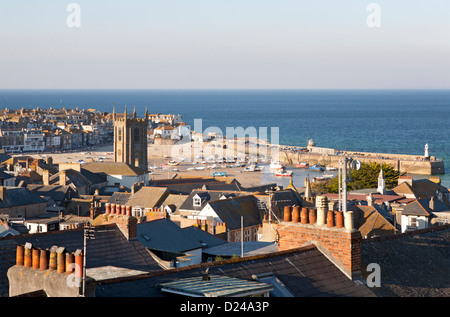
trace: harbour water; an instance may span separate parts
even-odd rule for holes
[[[147,105],[150,113],[170,113],[181,114],[185,122],[194,127],[194,119],[202,119],[202,128],[218,127],[225,133],[227,127],[259,128],[264,127],[279,127],[279,144],[306,146],[309,139],[314,139],[317,146],[353,151],[423,155],[425,143],[428,143],[431,155],[444,160],[446,167],[450,166],[450,144],[447,139],[450,132],[450,90],[110,90],[0,90],[0,108],[18,109],[39,107],[68,108],[76,107],[83,109],[95,108],[100,111],[111,112],[114,105],[117,112],[122,112],[126,104],[130,112],[135,107],[139,116],[143,115]],[[306,170],[294,169],[294,180],[297,186],[302,187]],[[450,187],[450,173],[440,175],[443,186]],[[282,184],[289,181],[276,179]]]

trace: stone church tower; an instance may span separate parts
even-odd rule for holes
[[[139,167],[147,171],[148,167],[147,148],[147,137],[148,117],[148,113],[146,108],[145,118],[137,118],[135,108],[131,118],[127,114],[126,105],[123,117],[116,116],[115,109],[113,110],[114,132],[114,162],[124,162],[130,165]]]

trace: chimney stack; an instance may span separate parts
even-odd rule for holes
[[[433,195],[430,199],[429,206],[429,210],[430,208],[433,212],[435,209],[435,202],[434,197]]]
[[[44,186],[48,186],[50,184],[49,175],[49,171],[45,169],[43,171],[42,181],[43,179],[43,184]]]
[[[65,186],[67,185],[66,180],[66,171],[64,170],[62,171],[60,171],[59,174],[60,184],[61,186]]]
[[[4,186],[0,186],[0,200],[3,202],[7,201],[6,200],[6,188]]]
[[[279,235],[278,247],[279,251],[301,247],[312,243],[340,269],[345,274],[351,279],[359,277],[361,273],[361,233],[353,227],[353,217],[351,211],[344,212],[340,211],[328,210],[328,201],[326,196],[318,196],[316,199],[316,209],[310,208],[308,214],[308,208],[302,208],[301,217],[301,223],[292,220],[289,213],[290,209],[285,207],[284,221],[280,222],[277,226],[277,230]],[[294,218],[296,213],[292,212]]]

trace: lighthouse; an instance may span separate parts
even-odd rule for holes
[[[429,148],[428,144],[426,144],[424,150],[425,154],[424,152],[424,156],[427,160],[429,157]]]

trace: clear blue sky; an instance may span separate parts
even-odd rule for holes
[[[18,88],[79,89],[87,88],[162,89],[342,89],[412,88],[450,89],[450,0],[384,0],[380,1],[346,0],[141,0],[115,1],[84,0],[76,1],[49,0],[0,0],[0,89]],[[81,6],[81,28],[68,28],[66,7],[73,1]],[[381,28],[368,28],[366,21],[368,16],[367,5],[373,2],[379,4],[381,11]]]

